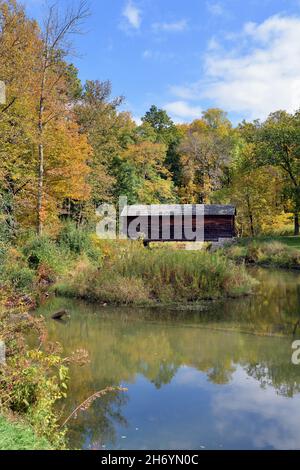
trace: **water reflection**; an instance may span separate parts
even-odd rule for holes
[[[182,312],[167,310],[128,309],[93,306],[80,302],[63,299],[51,299],[41,310],[47,316],[60,307],[67,307],[72,313],[71,319],[66,325],[49,320],[50,337],[63,344],[66,353],[83,346],[89,351],[91,362],[81,368],[73,368],[69,396],[64,409],[65,414],[93,392],[109,385],[126,385],[129,392],[113,394],[95,402],[89,411],[81,414],[71,423],[69,436],[71,445],[77,448],[192,448],[300,448],[300,368],[291,364],[291,334],[298,319],[300,302],[300,274],[259,270],[254,273],[261,281],[255,296],[207,304],[204,310]]]

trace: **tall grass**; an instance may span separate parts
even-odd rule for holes
[[[300,269],[300,250],[294,247],[285,244],[275,240],[265,241],[259,241],[255,240],[247,243],[233,246],[225,250],[227,255],[232,259],[236,261],[243,261],[254,264],[263,265],[269,265],[282,268],[289,268]]]
[[[141,247],[139,243],[131,242],[121,248],[116,245],[114,249],[117,253],[106,259],[102,267],[96,268],[89,265],[79,267],[73,275],[58,286],[58,292],[69,295],[76,296],[96,301],[101,301],[121,304],[138,303],[152,303],[195,302],[205,299],[239,295],[249,293],[253,286],[253,280],[247,273],[243,266],[237,266],[223,255],[204,252],[192,252],[168,250],[151,250]]]

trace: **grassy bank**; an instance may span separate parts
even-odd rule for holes
[[[267,243],[278,242],[284,245],[289,247],[299,249],[300,251],[300,236],[259,236],[261,237],[250,238],[244,237],[246,238],[240,238],[238,241],[239,245],[243,245],[245,246],[253,242],[262,243]]]
[[[109,256],[105,256],[100,266],[84,259],[78,263],[73,273],[64,277],[61,282],[57,284],[56,290],[59,294],[73,297],[77,297],[92,301],[122,305],[135,304],[144,304],[149,305],[175,303],[197,302],[206,299],[213,299],[223,297],[231,297],[250,293],[254,283],[253,279],[249,276],[243,266],[238,266],[221,254],[213,254],[203,251],[194,252],[178,251],[167,249],[156,250],[146,249],[138,242],[110,242],[109,247]]]
[[[50,450],[53,448],[49,442],[44,438],[38,438],[35,434],[32,428],[26,425],[18,423],[11,422],[2,416],[0,416],[0,450]]]
[[[21,297],[19,305],[15,296],[13,308],[10,300],[10,309],[0,313],[0,339],[4,342],[6,349],[6,363],[0,365],[0,414],[13,415],[15,423],[19,421],[31,429],[38,438],[36,442],[46,441],[54,448],[61,449],[65,447],[65,430],[59,430],[59,416],[56,411],[57,401],[65,397],[68,379],[68,359],[62,357],[59,345],[51,345],[47,340],[47,331],[43,319],[36,317],[25,311],[25,299]],[[5,432],[6,428],[3,423],[2,431],[0,435],[0,446],[5,447]],[[28,340],[30,335],[31,340],[29,345]]]
[[[280,268],[295,269],[300,269],[300,237],[280,237],[276,239],[270,238],[258,239],[254,240],[248,239],[240,239],[237,244],[225,249],[224,252],[229,258],[236,262],[244,262],[248,264],[254,264],[264,266],[272,266]]]
[[[25,233],[17,239],[0,242],[0,340],[4,342],[6,349],[6,364],[0,364],[0,413],[6,415],[12,414],[15,422],[23,423],[20,428],[3,421],[1,425],[0,446],[14,445],[15,441],[33,448],[44,448],[45,442],[57,449],[65,448],[65,429],[59,429],[60,416],[57,411],[57,402],[66,397],[68,378],[68,366],[70,362],[81,363],[84,359],[85,351],[78,351],[68,358],[62,356],[61,345],[48,343],[47,330],[43,318],[38,318],[31,312],[47,295],[59,276],[66,274],[84,251],[86,258],[96,260],[98,253],[92,253],[92,244],[87,233],[75,229],[74,225],[65,225],[54,239],[46,236],[38,237],[30,233]],[[35,441],[32,437],[32,433],[37,437]]]

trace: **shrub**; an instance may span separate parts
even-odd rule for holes
[[[244,245],[237,245],[228,249],[225,249],[225,253],[232,259],[241,261],[244,260],[249,263],[253,263],[263,265],[272,265],[284,268],[296,268],[300,267],[300,250],[286,245],[278,241],[258,241],[256,240]]]
[[[8,278],[14,288],[18,290],[26,291],[30,291],[35,281],[35,272],[31,269],[27,267],[25,267],[13,266],[8,272]]]
[[[68,379],[68,370],[65,365],[67,361],[59,355],[60,349],[58,345],[50,345],[46,343],[47,333],[43,319],[34,317],[24,312],[24,307],[21,303],[13,310],[19,313],[12,314],[6,311],[0,318],[1,339],[6,343],[6,366],[0,365],[0,403],[1,411],[13,412],[15,416],[32,426],[38,436],[43,436],[57,448],[64,447],[64,433],[59,431],[55,406],[59,399],[66,396],[66,383]],[[39,349],[29,349],[25,338],[30,332],[32,345],[39,342]]]
[[[22,251],[26,258],[30,268],[36,269],[42,264],[47,266],[55,272],[59,273],[63,272],[66,267],[66,263],[68,259],[67,253],[63,253],[51,238],[47,236],[34,236],[25,244]]]
[[[90,242],[88,233],[85,230],[77,228],[75,222],[66,222],[61,230],[57,240],[60,245],[64,248],[70,250],[72,253],[79,254],[85,251],[90,248]]]
[[[75,223],[71,222],[66,222],[63,227],[57,239],[57,241],[60,247],[64,252],[68,251],[75,255],[85,254],[94,262],[100,262],[101,258],[101,251],[99,246],[97,237],[95,237],[85,229],[77,228]]]

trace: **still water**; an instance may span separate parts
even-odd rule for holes
[[[90,362],[82,367],[72,366],[69,396],[61,411],[64,417],[89,395],[110,385],[121,385],[127,388],[127,392],[112,393],[94,402],[90,409],[81,413],[69,423],[69,441],[72,448],[87,449],[300,449],[300,366],[291,364],[292,340],[300,337],[300,329],[292,336],[300,315],[300,273],[266,270],[253,270],[254,274],[260,282],[254,295],[246,298],[207,303],[202,310],[181,311],[161,309],[116,308],[99,306],[62,298],[50,299],[39,311],[47,317],[51,340],[61,342],[66,354],[83,347],[89,352]],[[51,313],[62,307],[71,310],[71,319],[64,323],[50,320]]]

